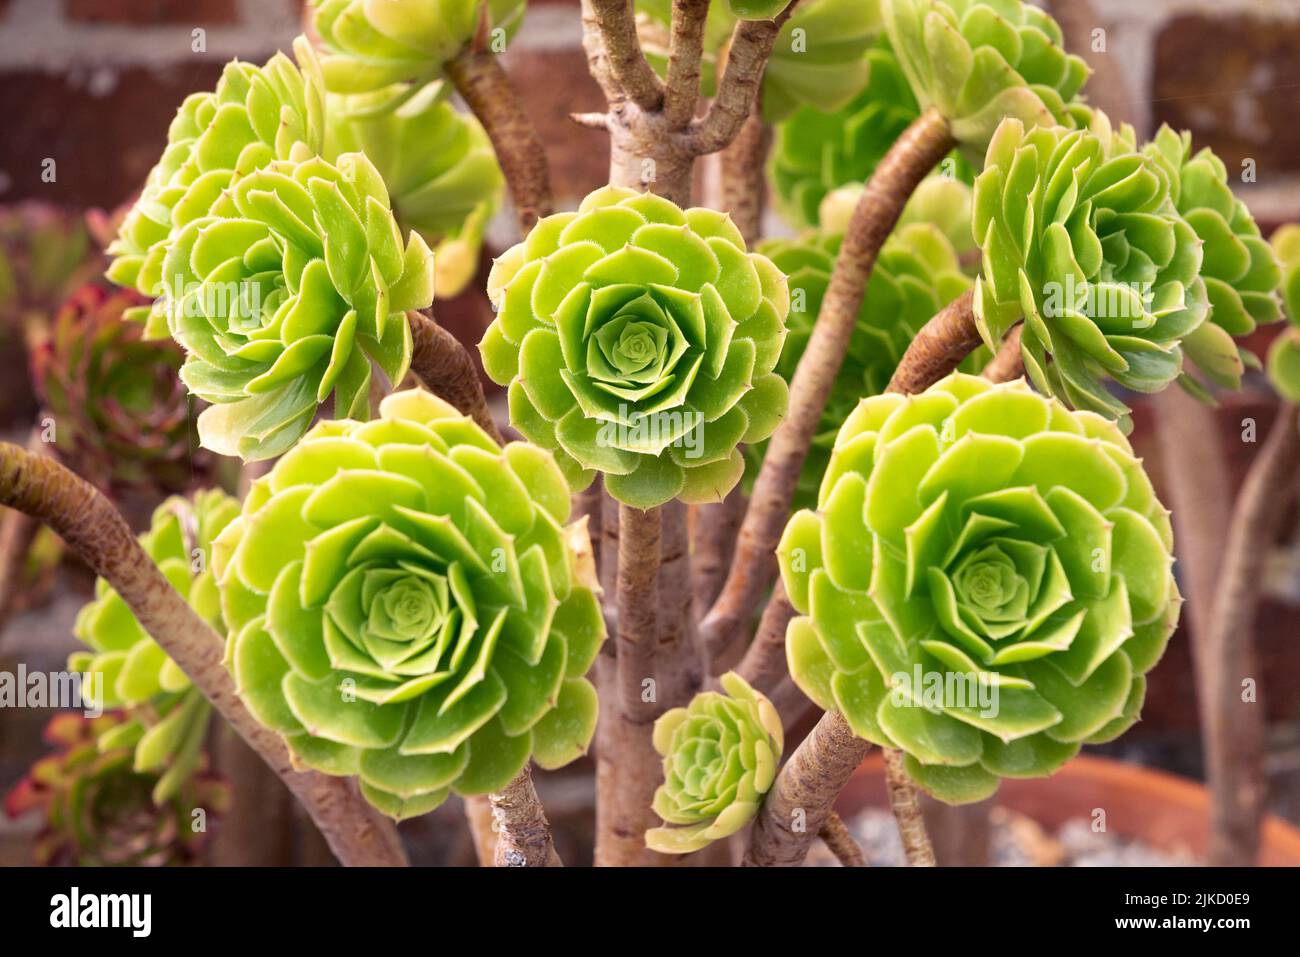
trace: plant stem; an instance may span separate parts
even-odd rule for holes
[[[11,444],[0,442],[0,503],[27,513],[51,526],[97,575],[104,577],[131,609],[146,631],[189,677],[242,738],[266,761],[307,809],[339,860],[346,865],[384,866],[405,865],[406,857],[395,828],[362,798],[351,779],[330,777],[316,772],[295,770],[281,736],[258,723],[244,706],[223,663],[224,641],[175,591],[132,534],[124,519],[96,489],[60,464]]]
[[[476,857],[480,867],[494,867],[497,842],[497,835],[494,825],[492,807],[487,795],[471,795],[463,798],[465,818],[470,830]]]
[[[894,373],[886,391],[909,395],[921,392],[953,371],[980,344],[981,339],[975,324],[973,309],[973,290],[968,290],[929,320],[914,337]]]
[[[453,335],[423,313],[412,311],[407,314],[411,326],[412,342],[411,371],[428,389],[470,417],[500,445],[504,441],[489,411],[477,369],[468,351]]]
[[[765,165],[772,138],[771,129],[762,119],[760,94],[753,111],[745,121],[734,141],[720,153],[721,209],[729,213],[748,245],[752,246],[760,237],[766,190]]]
[[[982,376],[992,382],[999,383],[1011,381],[1024,375],[1024,366],[1021,345],[1022,325],[1017,325],[1008,332],[995,356],[988,363],[982,372]]]
[[[798,478],[853,332],[869,278],[879,252],[916,186],[955,144],[946,121],[936,110],[926,109],[897,140],[873,173],[851,217],[815,327],[790,387],[789,413],[770,441],[738,539],[736,554],[721,595],[701,626],[702,639],[712,659],[721,657],[739,634],[776,572],[775,549],[788,517]]]
[[[765,694],[775,689],[782,678],[788,675],[785,642],[787,627],[795,612],[786,593],[783,582],[777,581],[771,597],[763,612],[755,639],[748,648],[737,669],[737,673],[756,689]]]
[[[562,864],[554,848],[548,822],[532,781],[530,766],[526,766],[501,792],[488,795],[497,834],[494,862],[496,867],[558,867]]]
[[[1244,681],[1259,682],[1254,653],[1253,631],[1264,564],[1277,530],[1277,516],[1294,493],[1294,475],[1300,463],[1300,425],[1295,404],[1283,402],[1266,440],[1249,471],[1237,499],[1228,533],[1218,587],[1203,645],[1208,703],[1206,734],[1206,762],[1212,803],[1208,863],[1212,866],[1249,866],[1256,862],[1266,789],[1262,767],[1265,726],[1264,705],[1255,697],[1245,701]]]
[[[40,521],[18,509],[6,509],[0,523],[0,638],[13,608],[14,602],[24,583],[27,558],[40,528]],[[41,439],[40,429],[32,428],[27,445],[28,451],[36,455],[44,455],[47,447]]]
[[[918,795],[905,769],[901,751],[886,747],[883,751],[884,756],[886,783],[890,805],[898,826],[908,866],[935,867],[935,859],[922,816]]]
[[[614,670],[612,694],[598,724],[596,865],[603,866],[666,863],[662,856],[645,849],[644,832],[658,822],[651,808],[654,791],[660,782],[660,761],[651,740],[653,722],[659,713],[655,647],[659,636],[658,577],[661,562],[662,508],[644,511],[620,504],[616,596],[618,620]]]
[[[526,234],[539,219],[553,212],[553,201],[544,144],[519,99],[518,94],[495,54],[471,47],[446,64],[447,75],[486,131],[491,140],[511,194],[521,232]]]
[[[866,867],[867,863],[861,849],[853,838],[839,814],[832,809],[828,814],[818,836],[844,867]]]
[[[780,771],[757,816],[743,862],[744,866],[797,866],[803,862],[813,839],[823,828],[835,799],[872,746],[856,736],[837,712],[827,712],[798,747]]]
[[[676,128],[684,128],[694,115],[699,93],[703,38],[710,0],[673,0],[666,85],[663,110],[666,120]]]
[[[745,497],[738,486],[721,502],[690,507],[693,560],[693,605],[695,617],[701,618],[716,599],[724,581],[731,561],[737,533],[745,511]]]

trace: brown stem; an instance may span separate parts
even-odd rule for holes
[[[562,865],[553,845],[549,824],[533,784],[530,767],[526,766],[502,791],[489,796],[497,838],[494,861],[496,867],[558,867]]]
[[[1008,332],[995,356],[988,363],[982,372],[983,377],[995,383],[1008,382],[1024,375],[1024,366],[1021,345],[1022,325],[1017,325]]]
[[[702,617],[716,599],[727,573],[734,549],[736,536],[745,510],[745,497],[738,486],[722,502],[690,507],[693,560],[693,605],[696,618]]]
[[[699,92],[704,29],[709,9],[709,0],[673,0],[669,54],[663,112],[670,125],[677,129],[685,128],[694,115]]]
[[[778,581],[771,597],[763,612],[755,639],[750,645],[736,670],[747,681],[756,689],[766,694],[776,688],[782,678],[789,674],[785,650],[785,639],[787,627],[795,612],[785,591],[783,582]]]
[[[362,798],[353,781],[295,769],[281,737],[257,722],[236,695],[233,681],[223,664],[224,641],[176,592],[136,540],[123,518],[94,487],[54,461],[8,443],[0,443],[0,504],[26,512],[51,526],[97,575],[104,577],[126,602],[146,631],[190,678],[230,724],[271,767],[307,809],[343,864],[378,866],[406,865],[405,854],[395,828]]]
[[[653,722],[661,711],[657,706],[656,645],[659,627],[657,582],[661,559],[662,509],[640,510],[620,504],[616,596],[618,617],[612,682],[605,682],[607,701],[598,724],[596,865],[603,866],[668,863],[663,856],[645,849],[644,832],[658,822],[651,808],[654,791],[661,781],[660,762],[651,740]]]
[[[545,147],[533,123],[525,111],[514,87],[495,54],[470,48],[447,63],[447,74],[458,91],[488,133],[510,190],[521,232],[527,233],[538,219],[554,211]]]
[[[498,835],[494,826],[492,806],[487,795],[473,795],[464,797],[464,814],[471,833],[476,858],[480,867],[494,867]]]
[[[692,559],[686,505],[673,499],[662,507],[661,560],[657,584],[658,621],[655,670],[658,696],[657,710],[660,714],[673,707],[686,704],[700,688],[703,680],[703,666],[696,647],[695,618],[690,598],[692,586]]]
[[[644,56],[637,36],[631,0],[590,0],[591,16],[601,36],[609,68],[622,93],[642,110],[648,112],[658,111],[664,102],[664,87]]]
[[[852,836],[839,814],[832,809],[828,814],[818,835],[826,846],[844,867],[866,867],[867,863],[863,852]]]
[[[973,291],[968,290],[929,320],[914,337],[894,373],[886,391],[911,395],[922,391],[952,372],[980,343],[981,339],[975,324],[973,309]]]
[[[692,125],[689,135],[690,145],[695,155],[706,155],[726,147],[740,133],[742,125],[753,110],[766,66],[778,35],[800,0],[792,0],[773,20],[742,20],[737,23],[728,46],[727,61],[712,104],[706,115]]]
[[[21,510],[9,509],[4,511],[0,532],[0,636],[5,627],[17,596],[23,586],[27,559],[42,523]],[[27,444],[28,451],[36,455],[46,455],[47,444],[42,441],[40,429],[33,428]]]
[[[753,111],[745,121],[734,141],[720,153],[721,209],[728,212],[747,243],[752,246],[760,237],[766,190],[765,165],[771,142],[771,129],[761,118],[761,93]]]
[[[883,750],[889,802],[898,826],[908,866],[935,867],[935,856],[926,831],[916,790],[905,770],[902,752],[887,747]]]
[[[838,712],[827,712],[786,762],[757,816],[743,862],[745,866],[799,866],[806,856],[812,840],[821,830],[831,810],[831,806],[872,745],[855,736]]]
[[[1238,497],[1228,531],[1221,574],[1203,647],[1209,708],[1206,732],[1206,760],[1212,803],[1208,858],[1211,866],[1249,866],[1256,862],[1266,789],[1262,767],[1265,725],[1263,705],[1253,696],[1247,701],[1245,682],[1259,683],[1252,637],[1264,564],[1277,530],[1277,517],[1294,491],[1294,474],[1300,462],[1300,435],[1296,405],[1284,401],[1265,442],[1248,473]]]
[[[990,864],[990,817],[994,802],[992,798],[966,805],[948,805],[921,792],[920,797],[923,818],[927,830],[931,837],[937,866],[982,867]]]
[[[489,411],[477,369],[467,350],[453,335],[423,313],[412,311],[408,315],[412,336],[411,371],[429,390],[450,403],[477,423],[499,444],[504,441]]]
[[[769,444],[738,539],[736,555],[721,595],[701,626],[702,639],[712,658],[720,658],[738,635],[777,570],[774,552],[787,520],[801,469],[852,335],[875,259],[914,189],[955,144],[945,119],[934,109],[927,109],[896,141],[872,175],[848,225],[819,316],[791,384],[789,412]]]

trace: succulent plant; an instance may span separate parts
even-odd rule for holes
[[[1274,342],[1270,349],[1268,360],[1268,375],[1275,388],[1288,401],[1300,403],[1300,225],[1288,224],[1278,229],[1273,235],[1270,242],[1280,263],[1282,274],[1280,285],[1286,312],[1290,324]]]
[[[577,212],[550,215],[494,263],[488,291],[499,312],[480,345],[486,372],[497,384],[508,385],[512,424],[533,442],[552,450],[574,487],[590,484],[593,468],[605,473],[606,490],[620,501],[644,510],[677,497],[689,502],[718,501],[740,480],[744,461],[736,445],[766,439],[784,415],[788,397],[786,382],[772,371],[780,353],[789,298],[785,276],[765,256],[746,252],[745,242],[727,215],[699,207],[683,211],[665,198],[607,186],[586,197]]]
[[[344,152],[363,152],[381,174],[401,227],[419,232],[434,252],[435,290],[437,297],[453,297],[463,290],[476,273],[484,230],[500,204],[504,181],[488,136],[475,117],[458,112],[445,98],[445,86],[435,83],[396,110],[375,113],[355,109],[356,103],[369,97],[331,98],[326,129],[326,158],[333,158]]]
[[[1171,200],[1203,243],[1202,275],[1210,306],[1209,318],[1184,338],[1184,352],[1210,382],[1232,389],[1239,389],[1245,366],[1260,367],[1257,359],[1234,341],[1252,333],[1257,325],[1275,322],[1282,318],[1277,288],[1282,276],[1275,252],[1262,235],[1246,204],[1235,197],[1227,181],[1227,171],[1221,159],[1207,147],[1193,154],[1190,132],[1179,134],[1166,125],[1142,151],[1156,160],[1169,178]],[[1208,399],[1209,391],[1186,371],[1179,381],[1195,394]]]
[[[147,301],[131,290],[109,291],[97,284],[83,286],[63,305],[44,335],[36,333],[30,348],[31,376],[42,408],[54,421],[54,446],[63,460],[79,474],[103,488],[158,487],[166,491],[179,491],[193,479],[197,441],[192,406],[178,375],[183,355],[173,343],[143,340],[141,326],[125,319],[125,314]]]
[[[0,334],[21,316],[35,312],[46,319],[78,285],[90,280],[101,266],[80,216],[45,203],[28,201],[10,206],[0,206]]]
[[[947,120],[953,136],[974,163],[979,161],[996,127],[1004,117],[1016,117],[1026,125],[1087,126],[1089,110],[1075,97],[1090,73],[1082,58],[1064,51],[1061,29],[1047,13],[1021,0],[880,0],[885,29],[891,46],[922,110],[933,106]]]
[[[494,44],[508,40],[521,25],[525,11],[525,0],[405,0],[399,4],[389,0],[314,0],[314,25],[322,46],[321,64],[327,89],[341,94],[383,93],[372,105],[376,108],[394,108],[442,75],[445,64],[464,49],[483,26]],[[503,52],[504,47],[492,46],[493,52]]]
[[[155,775],[154,799],[160,806],[176,796],[200,767],[211,708],[206,698],[148,634],[119,594],[102,577],[96,581],[96,598],[80,610],[74,628],[77,638],[90,649],[70,655],[69,670],[93,676],[94,701],[101,707],[126,709],[119,722],[104,734],[100,744],[107,750],[126,749],[134,755],[133,771]],[[173,496],[155,510],[149,531],[139,537],[143,548],[173,586],[199,614],[221,634],[226,632],[211,564],[213,539],[239,514],[239,502],[217,489],[198,492],[192,500]]]
[[[774,123],[790,115],[800,104],[816,104],[827,110],[836,110],[851,100],[867,81],[867,66],[861,55],[881,31],[878,0],[803,0],[779,33],[766,68],[761,92],[763,118]],[[711,6],[705,26],[701,86],[703,96],[713,96],[716,91],[717,68],[738,19],[770,19],[789,3],[772,0],[736,0],[725,7],[719,2]],[[668,31],[671,20],[672,0],[635,0],[639,32],[647,58],[658,71],[665,72],[668,58]]]
[[[419,233],[411,233],[404,248],[381,175],[363,153],[343,153],[333,164],[298,147],[286,158],[245,173],[231,186],[229,214],[192,219],[166,244],[164,297],[153,308],[188,354],[180,376],[192,393],[212,403],[197,420],[201,444],[217,452],[256,461],[280,455],[305,433],[320,403],[333,393],[335,415],[368,417],[372,359],[392,383],[400,382],[410,364],[411,338],[405,311],[427,307],[433,299],[433,257]]]
[[[125,216],[117,238],[106,251],[114,258],[108,272],[109,279],[154,298],[174,277],[163,273],[164,258],[175,236],[190,223],[210,217],[239,217],[229,188],[242,174],[288,158],[296,143],[302,143],[312,153],[319,153],[324,140],[323,95],[317,62],[304,38],[299,37],[293,46],[302,68],[279,52],[261,67],[235,60],[226,66],[214,92],[194,93],[185,99],[169,127],[167,145],[158,163],[151,170],[138,200]],[[166,336],[166,325],[158,317],[148,325],[150,336]]]
[[[1090,412],[1075,412],[1030,390],[1023,380],[997,385],[957,372],[915,397],[888,394],[864,399],[840,430],[816,510],[794,514],[777,549],[785,587],[798,613],[786,632],[789,669],[799,687],[823,709],[838,710],[859,737],[905,752],[907,770],[920,786],[949,804],[978,800],[993,794],[1001,778],[1049,776],[1085,744],[1113,740],[1136,720],[1145,694],[1145,675],[1158,660],[1176,623],[1181,602],[1172,573],[1172,535],[1168,514],[1116,423]]]
[[[868,84],[852,101],[837,111],[828,111],[816,104],[803,106],[776,126],[770,163],[771,180],[785,216],[796,225],[817,225],[819,208],[827,194],[841,186],[864,183],[900,135],[921,111],[889,45],[882,43],[867,51]],[[955,151],[943,173],[968,183],[974,178],[968,162]]]
[[[802,470],[793,506],[812,507],[839,428],[862,397],[882,393],[913,337],[928,320],[972,285],[961,271],[956,253],[936,225],[916,223],[898,228],[886,242],[873,269],[853,333]],[[810,232],[795,240],[769,240],[758,247],[788,276],[793,301],[787,338],[775,371],[787,380],[792,378],[817,320],[843,234]],[[755,476],[766,451],[766,442],[747,446],[745,453],[751,464],[746,477]],[[978,372],[988,354],[982,348],[966,360],[962,367]]]
[[[1071,404],[1113,417],[1125,416],[1128,410],[1102,384],[1105,376],[1141,393],[1158,391],[1180,375],[1183,340],[1205,320],[1209,307],[1202,272],[1202,244],[1192,226],[1175,210],[1169,179],[1155,160],[1133,150],[1131,127],[1112,131],[1104,114],[1097,111],[1091,131],[1039,126],[1028,131],[1015,117],[1004,121],[990,144],[985,166],[974,187],[974,234],[983,251],[983,268],[975,289],[975,315],[984,341],[992,347],[1023,316],[1022,352],[1027,373],[1039,389]]]
[[[663,854],[684,854],[699,850],[714,841],[734,835],[754,818],[767,791],[772,787],[785,743],[781,718],[769,700],[732,671],[719,678],[724,693],[709,691],[696,694],[687,707],[672,708],[655,720],[653,746],[663,758],[664,783],[655,791],[654,812],[669,825],[646,831],[646,847]]]
[[[318,424],[251,489],[241,514],[216,541],[213,558],[230,635],[226,656],[241,697],[256,719],[282,735],[299,762],[331,775],[359,775],[362,791],[374,806],[397,819],[422,814],[439,805],[449,793],[476,794],[502,789],[530,759],[543,768],[561,767],[584,752],[595,729],[596,693],[585,676],[605,635],[584,524],[565,528],[570,493],[551,456],[526,442],[500,447],[469,419],[423,390],[408,390],[385,397],[375,422],[329,421]]]
[[[123,726],[124,717],[111,712],[92,719],[66,712],[54,715],[45,729],[45,739],[57,752],[37,762],[6,797],[3,809],[12,820],[37,809],[45,816],[33,848],[35,863],[45,866],[155,866],[195,864],[215,821],[229,806],[229,789],[222,781],[206,771],[204,761],[181,789],[159,805],[152,800],[157,775],[132,769],[132,750],[103,743]]]

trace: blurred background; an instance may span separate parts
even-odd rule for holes
[[[90,228],[137,191],[165,142],[167,125],[186,94],[213,88],[228,58],[261,62],[302,30],[302,0],[0,0],[0,239],[40,218],[55,238],[42,255],[57,290],[75,286],[76,269],[96,269],[84,232],[88,210]],[[1134,92],[1131,102],[1103,105],[1141,120],[1152,131],[1162,123],[1192,130],[1195,145],[1214,148],[1267,236],[1281,223],[1300,220],[1300,0],[1093,0],[1100,24],[1084,24],[1083,35],[1103,44]],[[604,107],[580,47],[578,0],[530,0],[526,23],[504,61],[547,145],[557,201],[566,208],[606,180],[606,135],[571,124],[567,114]],[[1281,515],[1278,542],[1271,549],[1257,636],[1260,707],[1267,716],[1266,772],[1271,811],[1300,825],[1300,515]],[[1134,441],[1166,503],[1171,485],[1187,477],[1187,441],[1207,455],[1198,464],[1221,474],[1227,492],[1206,500],[1196,514],[1178,515],[1180,533],[1195,524],[1199,544],[1180,536],[1180,546],[1213,549],[1222,542],[1232,491],[1238,487],[1276,410],[1276,399],[1259,374],[1252,372],[1242,393],[1225,399],[1192,435],[1181,434],[1148,401],[1136,400]],[[1194,779],[1202,777],[1190,620],[1187,615],[1164,660],[1153,672],[1142,722],[1119,741],[1094,752]],[[66,560],[56,567],[31,567],[0,640],[0,671],[61,669],[73,649],[72,620],[89,595],[91,576]],[[241,838],[239,815],[232,814],[216,848],[229,841],[231,860],[263,854],[263,863],[322,863],[329,859],[308,825],[304,826],[272,778],[238,798],[262,809]],[[9,309],[0,309],[0,429],[9,441],[26,442],[38,408],[29,380],[24,310],[47,307],[56,290],[11,291]],[[6,709],[0,716],[0,794],[44,751],[39,734],[49,715],[37,709]],[[586,856],[566,847],[565,819],[590,815],[589,768],[540,781],[541,796],[558,828],[557,847],[566,861]],[[420,833],[423,862],[471,862],[474,854],[457,805],[409,826]],[[438,319],[471,345],[490,320],[480,281],[456,299],[434,304]],[[34,822],[0,820],[0,864],[26,863]],[[513,220],[503,214],[490,232],[488,255],[513,241]],[[214,467],[190,449],[182,485]],[[1169,853],[1195,854],[1195,839],[1175,829]],[[216,755],[230,767],[247,758],[232,741]],[[145,525],[156,494],[128,512],[137,526]],[[1065,781],[1085,804],[1100,784]],[[1262,356],[1276,325],[1246,344]],[[1068,841],[1047,834],[1044,864]],[[999,828],[1021,826],[1000,811]],[[1183,588],[1194,608],[1197,597],[1184,577]]]

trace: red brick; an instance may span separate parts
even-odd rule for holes
[[[111,206],[121,201],[138,188],[165,146],[167,127],[184,97],[191,92],[214,88],[223,64],[215,60],[196,60],[164,70],[126,69],[117,72],[114,86],[105,96],[92,96],[84,83],[74,84],[64,76],[34,70],[0,75],[0,109],[6,117],[5,146],[0,162],[10,186],[1,198],[7,202],[28,198],[85,206]],[[48,157],[56,161],[56,180],[52,184],[41,181],[42,161]]]
[[[547,150],[557,204],[571,206],[592,190],[607,182],[609,149],[608,135],[601,131],[579,127],[568,118],[571,113],[604,110],[605,101],[599,88],[589,74],[582,50],[562,51],[521,49],[516,47],[506,55],[504,66],[521,96],[525,110],[537,126]]]
[[[237,0],[66,0],[66,17],[74,21],[140,24],[212,24],[233,23],[238,20]]]
[[[1239,178],[1244,157],[1256,159],[1258,181],[1265,182],[1272,171],[1300,171],[1300,124],[1296,124],[1296,90],[1300,83],[1300,23],[1265,17],[1185,15],[1171,19],[1160,32],[1154,44],[1153,121],[1192,130],[1198,145],[1211,145],[1224,160],[1233,176]]]

